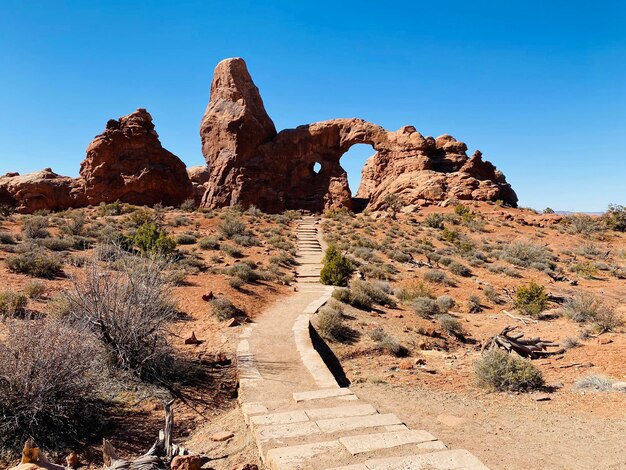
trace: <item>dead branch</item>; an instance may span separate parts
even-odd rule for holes
[[[128,461],[119,457],[116,452],[110,441],[103,439],[103,459],[106,470],[155,470],[168,469],[172,459],[178,455],[188,455],[189,451],[181,446],[172,443],[174,422],[172,406],[174,400],[164,403],[165,417],[165,426],[163,430],[160,430],[157,438],[155,442],[145,454],[132,461]]]
[[[517,320],[521,322],[525,325],[528,323],[536,323],[539,321],[528,317],[515,316],[510,313],[507,311],[503,311],[504,314],[513,319]],[[523,336],[523,333],[522,335],[519,336]]]
[[[482,351],[489,350],[496,347],[503,349],[510,353],[514,352],[523,357],[535,359],[563,353],[563,349],[555,351],[548,351],[547,348],[552,347],[558,347],[560,344],[547,340],[543,340],[539,337],[528,339],[523,338],[523,333],[509,334],[519,327],[513,326],[507,326],[498,334],[492,337],[484,346]]]

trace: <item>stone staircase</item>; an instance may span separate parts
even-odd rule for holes
[[[347,388],[341,388],[313,345],[310,319],[331,296],[332,288],[319,284],[323,248],[318,229],[318,219],[307,217],[301,221],[297,233],[298,257],[297,292],[272,306],[254,323],[243,329],[237,351],[240,385],[239,399],[246,423],[255,440],[262,460],[267,468],[274,470],[332,469],[337,470],[397,470],[401,469],[458,470],[487,470],[486,466],[466,450],[451,450],[428,431],[408,429],[399,417],[391,413],[380,413],[371,405],[362,401]]]

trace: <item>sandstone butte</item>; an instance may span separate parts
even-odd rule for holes
[[[280,212],[287,209],[301,209],[319,212],[329,208],[344,207],[355,210],[366,204],[373,210],[385,209],[388,194],[396,194],[407,210],[452,199],[488,201],[500,201],[513,207],[517,206],[517,196],[500,171],[483,159],[480,150],[468,158],[466,145],[447,134],[435,138],[422,136],[413,126],[405,126],[394,132],[386,130],[379,125],[355,118],[328,120],[278,132],[266,111],[260,93],[241,58],[222,60],[215,68],[208,105],[201,122],[200,135],[206,166],[186,168],[180,159],[162,147],[149,114],[144,108],[107,124],[106,129],[91,142],[77,179],[57,175],[50,169],[27,175],[10,173],[0,178],[0,204],[8,204],[20,212],[29,213],[42,209],[58,210],[120,200],[137,205],[177,205],[192,197],[203,207],[215,208],[239,204],[244,207],[253,205],[267,212]],[[361,185],[354,199],[340,160],[353,144],[370,144],[376,152],[363,167]]]

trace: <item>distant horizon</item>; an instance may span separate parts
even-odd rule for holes
[[[458,1],[406,6],[400,16],[374,8],[374,2],[302,5],[285,2],[242,2],[236,7],[225,1],[145,2],[51,2],[7,0],[0,8],[0,50],[11,71],[0,75],[0,175],[10,171],[29,173],[49,167],[59,174],[76,177],[88,143],[104,130],[107,120],[129,114],[139,107],[149,110],[163,145],[189,166],[203,165],[198,125],[208,101],[213,69],[222,58],[243,56],[277,130],[333,118],[358,116],[392,131],[409,124],[425,135],[450,134],[469,145],[468,156],[478,149],[502,172],[519,196],[519,206],[573,212],[604,212],[610,203],[625,205],[626,151],[618,143],[626,125],[626,5],[609,1],[594,9],[558,2],[546,6],[536,0],[523,5],[468,4]],[[365,159],[375,153],[370,146],[355,146],[341,159],[354,194]]]

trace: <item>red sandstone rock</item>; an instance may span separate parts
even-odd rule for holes
[[[400,194],[405,206],[418,206],[454,198],[493,201],[500,199],[515,207],[517,197],[502,175],[491,163],[483,161],[479,151],[471,158],[466,157],[467,146],[448,135],[425,137],[409,125],[391,133],[375,124],[359,119],[338,119],[305,125],[275,133],[273,124],[265,110],[257,88],[254,84],[242,59],[228,59],[217,65],[211,89],[211,96],[200,130],[205,158],[210,169],[210,175],[202,205],[211,208],[237,204],[245,206],[254,205],[268,212],[278,212],[288,209],[304,209],[317,212],[334,207],[352,208],[353,200],[346,173],[339,163],[340,158],[352,145],[361,143],[370,144],[376,152],[366,163],[357,197],[369,199],[369,207],[375,210],[385,209],[385,198],[390,194]],[[319,172],[314,170],[316,162],[322,166]]]
[[[6,176],[0,177],[0,204],[5,204],[12,207],[17,211],[23,213],[32,213],[36,211],[45,209],[52,210],[62,210],[86,205],[86,200],[80,180],[78,180],[56,174],[49,167],[38,172],[22,175],[13,173]]]
[[[109,120],[104,132],[96,137],[88,147],[86,159],[81,163],[80,174],[85,186],[85,193],[89,204],[119,201],[140,205],[153,205],[160,202],[166,205],[179,205],[193,195],[193,189],[184,164],[179,158],[162,147],[152,121],[151,115],[143,108],[117,120]]]
[[[183,455],[174,457],[171,463],[171,470],[200,470],[202,465],[202,461],[200,457],[196,455]]]

